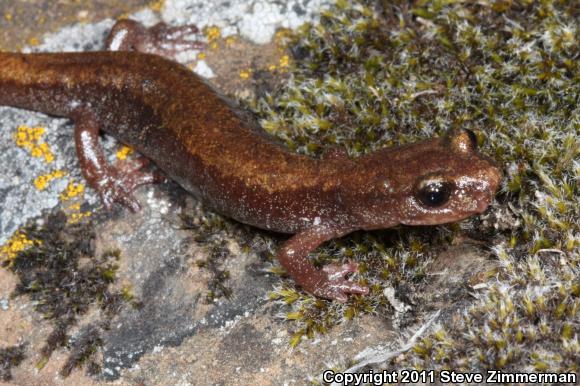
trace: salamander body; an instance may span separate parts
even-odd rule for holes
[[[500,182],[501,172],[495,164],[478,153],[473,134],[466,130],[453,130],[443,137],[430,139],[402,147],[382,149],[354,160],[339,152],[331,153],[321,159],[295,154],[268,137],[250,118],[184,66],[157,55],[125,51],[101,52],[38,54],[0,53],[0,104],[71,118],[75,124],[75,141],[83,174],[108,208],[116,201],[136,210],[138,205],[131,193],[137,186],[157,181],[159,176],[138,169],[130,170],[108,165],[98,144],[98,132],[102,130],[131,146],[154,163],[168,176],[216,211],[246,224],[278,232],[294,234],[279,250],[278,258],[291,276],[308,291],[322,297],[346,302],[348,294],[365,294],[369,289],[344,278],[347,274],[356,271],[356,264],[351,263],[317,270],[308,260],[306,255],[325,241],[361,229],[381,229],[399,225],[428,225],[456,221],[486,210]]]

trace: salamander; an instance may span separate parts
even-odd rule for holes
[[[116,202],[136,211],[140,206],[131,193],[139,186],[161,180],[158,173],[144,171],[144,158],[136,165],[109,165],[97,140],[101,130],[133,147],[169,177],[212,209],[237,221],[260,228],[293,235],[278,249],[277,258],[290,276],[305,290],[319,297],[345,302],[351,294],[365,295],[370,291],[365,285],[349,280],[348,275],[357,271],[357,263],[329,265],[317,270],[307,256],[324,242],[360,230],[384,229],[400,225],[431,225],[457,221],[486,210],[500,183],[502,172],[496,164],[478,152],[474,134],[469,130],[455,129],[440,137],[428,139],[401,147],[383,148],[355,159],[340,151],[331,151],[319,159],[292,152],[265,134],[252,119],[186,67],[161,55],[156,38],[171,36],[175,39],[182,39],[177,28],[160,25],[148,29],[135,22],[123,21],[113,29],[113,33],[107,40],[108,47],[117,50],[75,53],[40,53],[28,54],[0,52],[0,104],[70,118],[75,124],[74,140],[83,175],[108,209]]]

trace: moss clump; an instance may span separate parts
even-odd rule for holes
[[[61,371],[61,375],[66,376],[75,368],[83,364],[102,344],[99,333],[108,328],[112,317],[118,313],[122,304],[127,300],[126,292],[109,289],[110,285],[115,281],[119,251],[111,251],[99,256],[95,256],[94,245],[94,229],[88,224],[67,224],[66,216],[61,212],[46,216],[43,220],[44,225],[40,227],[34,222],[19,231],[27,240],[34,240],[30,247],[19,252],[4,262],[4,266],[17,275],[19,281],[12,296],[28,295],[32,301],[36,310],[53,323],[53,329],[41,350],[42,359],[37,367],[43,367],[54,350],[64,347],[70,351],[69,359]],[[71,338],[69,331],[90,308],[96,303],[102,312],[102,321],[90,329],[90,338],[84,331]],[[135,306],[139,303],[132,301]]]
[[[342,261],[354,256],[363,264],[362,280],[369,283],[373,293],[365,299],[353,298],[346,308],[312,298],[289,287],[278,290],[272,297],[293,305],[287,318],[298,321],[298,334],[312,336],[311,330],[322,330],[346,316],[362,312],[380,312],[385,302],[381,289],[394,284],[393,278],[417,275],[418,280],[432,250],[447,243],[451,234],[466,231],[480,235],[503,264],[495,279],[463,315],[431,337],[399,364],[425,368],[458,368],[483,369],[492,364],[503,368],[575,370],[579,352],[577,316],[580,236],[579,223],[580,142],[578,12],[575,0],[461,2],[433,0],[403,1],[338,0],[335,6],[323,13],[319,23],[304,26],[294,38],[291,49],[295,56],[288,86],[254,104],[264,128],[298,152],[317,156],[326,148],[337,145],[345,147],[353,157],[381,147],[400,144],[440,134],[456,126],[475,130],[483,149],[505,167],[506,178],[489,214],[454,225],[425,230],[401,230],[396,246],[362,237],[362,244],[347,237],[344,249],[332,244],[319,255]],[[413,244],[430,246],[414,253]],[[411,287],[409,297],[421,297]],[[406,266],[409,257],[414,267]]]
[[[193,232],[193,240],[204,248],[207,258],[196,260],[196,265],[200,268],[208,270],[210,274],[205,302],[211,303],[221,298],[230,298],[234,292],[226,285],[231,273],[223,267],[230,253],[227,240],[233,238],[243,245],[258,244],[266,246],[267,253],[270,257],[273,252],[273,247],[263,239],[263,235],[259,232],[244,225],[227,219],[214,212],[203,209],[200,204],[195,207],[183,211],[181,216],[182,222],[182,228]],[[243,247],[247,251],[249,248]]]
[[[213,246],[209,248],[209,255],[207,259],[195,261],[198,267],[208,269],[211,273],[212,277],[208,284],[208,291],[206,295],[206,300],[209,304],[222,297],[230,298],[232,294],[233,290],[225,285],[230,276],[229,272],[221,267],[225,258],[229,255],[229,251],[222,245],[218,246]]]
[[[18,345],[4,348],[0,348],[0,380],[6,382],[10,381],[12,378],[11,372],[11,368],[19,365],[25,358],[25,344]]]
[[[232,292],[231,288],[227,287],[226,283],[229,277],[229,272],[222,268],[225,259],[229,254],[223,234],[229,234],[235,225],[217,214],[205,211],[199,206],[193,210],[183,211],[181,215],[183,229],[191,230],[195,234],[193,238],[195,242],[201,245],[207,253],[208,258],[195,261],[198,267],[209,270],[211,277],[208,283],[208,290],[206,294],[206,302],[211,303],[222,297],[230,298]]]
[[[516,261],[502,245],[496,248],[496,255],[503,265],[499,282],[493,283],[472,305],[462,312],[447,325],[440,326],[434,333],[424,338],[403,358],[396,365],[440,370],[450,368],[459,371],[481,371],[491,368],[509,372],[579,372],[580,345],[578,339],[578,326],[580,298],[578,271],[580,258],[577,254],[564,265],[560,265],[560,256],[535,256]]]
[[[91,375],[97,375],[100,371],[100,366],[94,361],[92,359],[94,355],[103,344],[101,333],[102,329],[108,329],[109,325],[100,325],[102,326],[94,325],[85,326],[69,343],[69,346],[71,353],[60,372],[62,376],[68,376],[76,368],[86,363],[87,365],[87,372]]]

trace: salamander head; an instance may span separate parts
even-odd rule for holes
[[[372,203],[374,214],[366,210],[361,222],[364,229],[385,228],[396,224],[415,225],[432,225],[457,221],[486,210],[500,184],[502,176],[501,170],[490,160],[478,153],[475,134],[468,130],[453,130],[443,137],[432,139],[382,153],[371,157],[373,167],[384,171],[376,174],[373,183],[373,195],[367,195]]]

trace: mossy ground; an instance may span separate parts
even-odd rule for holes
[[[227,286],[227,281],[230,276],[230,272],[223,268],[223,264],[225,259],[230,253],[227,246],[225,235],[241,240],[245,235],[244,229],[242,225],[229,221],[216,213],[205,210],[199,205],[192,210],[183,211],[181,216],[183,229],[191,230],[194,235],[192,240],[203,247],[206,253],[207,258],[196,260],[196,265],[201,268],[209,270],[210,278],[207,284],[208,289],[205,298],[206,302],[210,303],[219,298],[230,298],[232,294],[232,290]]]
[[[333,242],[315,254],[318,261],[355,259],[362,263],[360,279],[372,288],[370,297],[355,297],[345,306],[317,299],[296,290],[291,283],[275,291],[271,297],[291,305],[286,316],[298,325],[292,344],[297,344],[304,335],[309,337],[359,313],[391,311],[382,289],[388,286],[396,288],[405,283],[408,298],[420,298],[413,284],[422,282],[431,256],[457,234],[476,235],[500,266],[473,303],[416,345],[414,350],[390,365],[434,369],[480,370],[490,368],[520,370],[578,371],[580,352],[579,334],[580,282],[580,200],[578,182],[580,178],[579,50],[578,29],[580,14],[576,1],[517,1],[489,0],[470,2],[449,0],[389,1],[339,0],[335,6],[323,13],[320,23],[304,26],[288,43],[295,57],[287,86],[253,104],[264,128],[298,152],[318,156],[328,147],[342,146],[354,157],[379,148],[439,135],[456,126],[475,130],[483,152],[491,155],[504,169],[506,177],[488,214],[458,224],[427,229],[402,229],[386,232],[362,233]]]
[[[12,380],[11,368],[19,365],[25,358],[25,345],[23,344],[13,346],[0,349],[0,381],[6,382]]]
[[[94,248],[95,228],[88,223],[68,224],[66,215],[60,211],[43,218],[43,225],[39,226],[34,220],[18,232],[24,240],[30,240],[28,247],[13,254],[2,262],[3,266],[16,274],[19,280],[12,297],[27,295],[33,303],[34,309],[52,324],[53,328],[41,350],[42,359],[36,366],[42,368],[56,349],[64,348],[70,353],[59,374],[66,376],[75,368],[85,364],[88,372],[94,374],[99,373],[99,366],[95,361],[93,355],[102,344],[101,334],[109,328],[112,317],[118,313],[124,303],[128,302],[135,306],[140,305],[133,298],[128,287],[117,290],[110,288],[115,280],[119,251],[110,251],[96,257]],[[96,320],[81,326],[76,334],[72,332],[94,304],[101,309],[100,317]],[[10,363],[19,364],[11,359]]]

